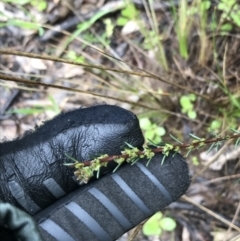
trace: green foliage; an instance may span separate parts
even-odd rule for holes
[[[205,0],[203,1],[197,1],[199,2],[197,5],[193,5],[187,9],[187,12],[186,12],[188,16],[195,15],[193,14],[198,14],[199,12],[206,13],[207,9],[208,11],[211,6],[211,1]]]
[[[121,15],[117,20],[117,24],[118,26],[122,26],[126,25],[127,22],[131,20],[133,20],[137,17],[139,13],[136,8],[134,4],[132,3],[128,3],[130,4],[127,4],[125,8],[121,11]]]
[[[162,39],[160,35],[159,37],[159,34],[152,30],[153,31],[149,31],[148,33],[148,37],[144,39],[143,45],[144,49],[149,50],[154,49]]]
[[[115,26],[115,25],[112,20],[113,19],[107,18],[105,19],[104,20],[105,26],[105,30],[99,40],[101,41],[104,46],[109,46],[111,42],[111,37],[112,37]]]
[[[238,0],[221,0],[218,5],[217,8],[223,12],[221,17],[223,18],[221,19],[225,19],[229,20],[235,24],[240,27],[240,7],[238,2],[236,1]]]
[[[161,235],[163,231],[167,231],[171,232],[172,231],[176,228],[176,224],[175,220],[169,217],[163,217],[163,214],[160,212],[158,212],[149,219],[147,221],[143,226],[143,231],[144,235],[148,236],[152,236],[154,235],[159,236]]]
[[[195,156],[193,157],[192,158],[192,162],[194,166],[199,166],[199,161],[197,157]]]
[[[31,21],[24,20],[12,18],[8,18],[6,22],[2,23],[0,23],[0,27],[9,26],[13,26],[18,27],[24,29],[38,31],[40,37],[41,36],[44,34],[44,30],[39,23],[37,23],[33,15],[32,17],[31,13],[26,10],[24,11],[31,17]],[[47,1],[45,0],[4,0],[2,1],[18,5],[20,5],[22,9],[24,5],[29,4],[36,8],[39,11],[44,11],[47,7]]]
[[[188,36],[190,28],[190,25],[188,24],[187,11],[187,3],[185,0],[181,0],[180,2],[179,15],[177,19],[176,30],[177,35],[178,39],[179,49],[180,53],[183,58],[188,59],[188,43],[187,45],[188,40]]]
[[[104,21],[105,25],[106,25],[105,32],[107,38],[110,38],[112,36],[114,29],[115,26],[114,25],[111,19],[110,18],[106,18]]]
[[[15,19],[10,19],[5,23],[0,23],[0,27],[9,26],[14,26],[19,27],[25,29],[31,30],[35,30],[38,31],[39,35],[42,36],[44,32],[44,29],[43,28],[39,26],[39,24],[33,22],[21,20]]]
[[[157,126],[157,124],[156,123],[152,123],[149,118],[141,118],[140,121],[140,126],[143,130],[146,138],[154,142],[155,143],[159,143],[163,140],[162,139],[161,137],[165,135],[166,133],[165,129],[163,127]]]
[[[209,129],[208,127],[208,131],[219,131],[219,129],[220,129],[222,125],[222,121],[220,120],[216,120],[218,119],[214,120],[211,122]]]
[[[181,96],[180,101],[180,102],[182,109],[182,113],[186,113],[187,114],[189,118],[194,119],[197,117],[197,113],[194,110],[194,106],[193,104],[196,100],[196,96],[193,94],[188,94],[190,95],[185,95]]]
[[[240,26],[240,3],[236,0],[220,0],[216,6],[214,6],[215,10],[221,11],[222,13],[219,21],[212,20],[208,25],[207,20],[208,12],[212,5],[212,1],[207,0],[203,1],[199,0],[192,3],[193,4],[188,5],[186,0],[181,0],[180,3],[178,14],[175,13],[174,17],[176,20],[175,30],[177,34],[178,41],[180,54],[184,59],[188,59],[188,37],[193,24],[196,20],[196,16],[198,16],[200,24],[198,30],[201,41],[202,48],[200,52],[200,59],[204,57],[204,53],[206,50],[206,39],[208,28],[213,32],[221,30],[222,34],[229,32],[233,29],[232,23],[236,25],[236,26]],[[226,23],[225,20],[230,21]]]
[[[53,111],[56,115],[60,113],[61,111],[58,105],[52,97],[53,96],[49,96],[49,100],[51,101],[51,105],[47,106],[41,106],[36,105],[35,107],[29,108],[17,108],[6,112],[9,113],[13,113],[25,115],[31,115],[43,113],[47,111]]]
[[[23,5],[30,4],[35,7],[40,11],[44,11],[47,8],[48,4],[46,0],[3,0],[3,2],[6,2],[14,4]]]
[[[85,63],[85,59],[84,56],[79,56],[72,50],[71,50],[67,52],[67,58],[76,62],[81,63]]]
[[[42,11],[46,10],[46,9],[48,5],[47,1],[43,0],[33,0],[29,2],[31,3],[30,4],[35,7],[40,11]]]
[[[81,23],[77,25],[77,30],[74,31],[74,32],[69,38],[67,42],[64,47],[67,48],[67,47],[74,39],[85,31],[91,28],[94,23],[106,15],[114,11],[115,10],[124,8],[126,6],[125,2],[120,3],[122,4],[118,4],[117,3],[116,8],[103,9],[100,11],[99,11],[88,20]]]

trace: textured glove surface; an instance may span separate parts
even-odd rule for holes
[[[157,153],[146,168],[147,160],[142,160],[132,166],[127,164],[121,168],[115,173],[108,175],[95,182],[89,184],[85,187],[82,187],[61,199],[56,203],[43,211],[35,215],[35,219],[38,221],[41,234],[46,241],[84,241],[88,240],[95,241],[113,241],[120,237],[126,232],[134,227],[155,213],[181,197],[186,191],[190,185],[189,170],[187,164],[181,155],[170,153],[161,166],[163,155]]]
[[[78,186],[73,176],[73,170],[63,165],[63,163],[72,162],[65,154],[67,154],[80,161],[92,159],[101,154],[120,154],[121,147],[127,142],[137,147],[141,147],[144,141],[137,117],[132,113],[117,106],[103,105],[93,106],[93,107],[75,110],[58,116],[32,132],[24,136],[22,139],[0,144],[0,200],[10,203],[26,211],[32,215],[53,203],[58,199],[77,188]],[[108,169],[114,168],[109,164]]]
[[[15,240],[26,241],[42,241],[42,238],[40,236],[38,228],[32,217],[25,212],[7,203],[1,203],[0,201],[0,240],[3,241],[11,241]]]

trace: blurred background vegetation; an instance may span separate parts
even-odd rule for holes
[[[137,115],[146,138],[156,142],[175,143],[170,134],[182,142],[187,143],[191,141],[190,133],[201,138],[214,138],[227,135],[232,130],[239,132],[240,112],[240,3],[236,0],[172,0],[168,1],[140,0],[120,0],[116,1],[104,0],[56,0],[52,1],[40,0],[1,0],[0,5],[0,139],[12,139],[48,119],[64,111],[100,103],[116,104],[132,111]],[[193,179],[192,184],[187,194],[188,199],[182,199],[155,216],[146,223],[125,235],[119,240],[170,240],[199,241],[212,240],[217,241],[228,240],[235,241],[240,240],[240,176],[239,147],[231,140],[221,143],[215,148],[207,153],[208,147],[192,151],[187,157]],[[220,217],[229,223],[223,222]]]

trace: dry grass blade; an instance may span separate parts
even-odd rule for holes
[[[238,216],[239,216],[240,210],[240,201],[239,201],[237,209],[234,216],[232,220],[232,224],[236,221]],[[223,241],[226,241],[228,235],[231,231],[232,227],[230,225],[226,233],[225,238]]]
[[[157,110],[154,108],[141,104],[133,102],[127,100],[109,96],[102,95],[100,94],[87,91],[83,91],[78,89],[66,87],[58,85],[49,84],[38,82],[28,81],[30,80],[14,77],[9,76],[1,74],[0,73],[0,78],[4,80],[10,81],[14,81],[20,83],[37,86],[41,86],[54,88],[68,91],[81,93],[97,97],[106,99],[106,98],[122,102],[131,104],[132,105],[140,106],[151,110]]]
[[[217,160],[217,159],[224,151],[229,145],[232,141],[233,140],[228,140],[220,150],[209,160],[207,165],[203,168],[196,174],[195,173],[194,177],[191,179],[194,180],[201,174],[208,169],[209,166]]]
[[[196,206],[213,217],[217,219],[228,226],[234,229],[240,233],[240,227],[237,226],[225,219],[215,213],[207,208],[201,205],[194,201],[190,198],[185,195],[181,197],[183,198],[182,199]]]
[[[137,235],[141,230],[143,226],[146,221],[143,222],[136,227],[134,229],[131,235],[129,236],[128,241],[133,241],[136,237]]]
[[[240,174],[236,174],[234,175],[221,177],[213,179],[209,181],[204,182],[205,185],[209,184],[214,183],[225,181],[230,181],[228,180],[240,178]]]
[[[53,57],[48,55],[42,55],[17,51],[8,50],[0,49],[0,53],[3,54],[22,56],[32,58],[36,58],[41,59],[54,61],[64,63],[77,65],[89,69],[96,69],[121,73],[131,75],[156,79],[163,82],[171,85],[194,94],[208,101],[210,101],[210,99],[206,96],[199,93],[181,85],[168,81],[146,71],[142,70],[144,72],[148,74],[145,74],[131,71],[115,69],[116,68],[111,68],[99,65],[87,64],[79,63],[75,61],[67,60],[60,58]]]

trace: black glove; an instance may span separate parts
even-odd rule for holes
[[[180,155],[169,156],[161,166],[162,154],[157,154],[146,169],[146,159],[132,166],[126,165],[119,169],[117,173],[108,175],[96,181],[79,188],[74,177],[73,170],[63,165],[67,162],[72,162],[66,155],[70,156],[80,161],[89,160],[101,154],[115,155],[120,153],[121,149],[125,147],[125,142],[140,148],[144,141],[137,117],[130,112],[116,106],[100,105],[88,108],[76,110],[59,116],[52,120],[33,132],[28,134],[20,140],[0,144],[0,176],[1,180],[0,199],[22,209],[31,214],[38,223],[40,232],[46,241],[55,240],[114,240],[160,209],[174,201],[184,194],[190,183],[187,164]],[[115,168],[116,164],[111,162],[100,174],[105,174]],[[5,228],[10,226],[6,224]]]
[[[30,215],[29,215],[25,212],[17,208],[10,204],[6,203],[0,203],[0,240],[3,241],[21,240],[28,241],[42,241],[37,225]]]

